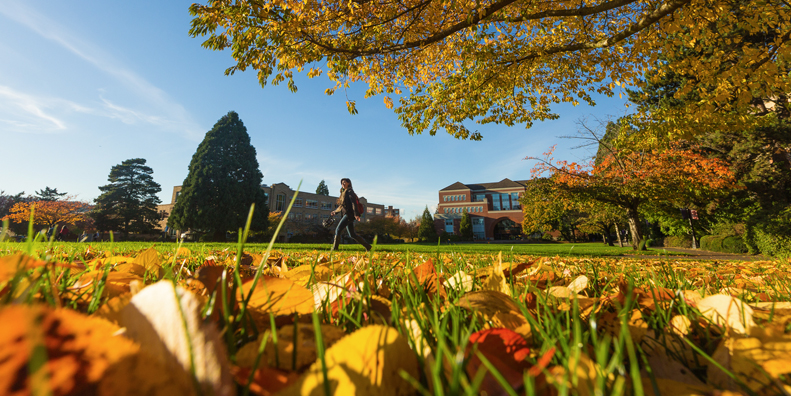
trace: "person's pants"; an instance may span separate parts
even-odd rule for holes
[[[368,250],[370,249],[370,245],[360,236],[355,232],[354,228],[354,224],[355,218],[348,215],[344,215],[339,222],[335,232],[335,237],[336,243],[340,241],[341,232],[345,228],[349,236],[361,244]]]

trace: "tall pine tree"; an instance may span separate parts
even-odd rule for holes
[[[181,193],[168,220],[168,225],[176,229],[185,230],[190,229],[209,233],[214,241],[225,241],[225,232],[237,230],[244,227],[251,204],[255,203],[255,211],[251,229],[258,231],[266,230],[268,223],[268,209],[264,192],[261,188],[263,176],[259,169],[255,148],[250,144],[250,138],[244,125],[236,112],[231,111],[220,119],[207,134],[199,146],[190,163],[188,176],[183,183]]]
[[[320,184],[318,185],[316,190],[316,194],[320,195],[329,196],[329,190],[324,180],[321,180]]]
[[[109,184],[99,188],[103,193],[93,201],[97,204],[92,214],[97,227],[102,230],[113,231],[122,231],[127,237],[131,232],[140,233],[149,233],[155,229],[160,218],[157,211],[157,205],[162,201],[155,195],[161,191],[160,185],[154,181],[152,176],[153,170],[145,165],[147,160],[140,158],[125,160],[119,165],[113,166],[108,177]]]
[[[423,213],[420,226],[418,230],[418,238],[422,241],[435,242],[438,236],[434,224],[434,220],[430,212],[427,207],[426,207]]]

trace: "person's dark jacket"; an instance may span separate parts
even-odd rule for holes
[[[361,216],[361,213],[356,213],[356,207],[355,203],[358,199],[356,194],[354,192],[352,188],[344,190],[340,209],[341,209],[343,215],[349,215],[353,217]]]

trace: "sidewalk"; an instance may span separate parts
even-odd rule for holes
[[[689,260],[705,260],[728,261],[764,261],[772,259],[760,255],[738,254],[725,253],[682,248],[660,247],[650,248],[650,250],[660,251],[664,250],[674,252],[682,253],[688,256],[681,256],[677,255],[669,256],[656,256],[634,255],[624,254],[623,257],[656,258],[668,260],[674,259]]]

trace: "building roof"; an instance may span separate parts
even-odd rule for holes
[[[464,184],[459,182],[454,183],[449,186],[442,189],[439,191],[444,191],[468,189],[473,191],[478,190],[500,189],[507,188],[524,188],[529,181],[527,180],[517,181],[513,181],[507,178],[505,178],[499,182],[487,183]]]
[[[468,186],[458,181],[440,190],[441,191],[458,190],[465,189],[469,189],[469,187]]]

